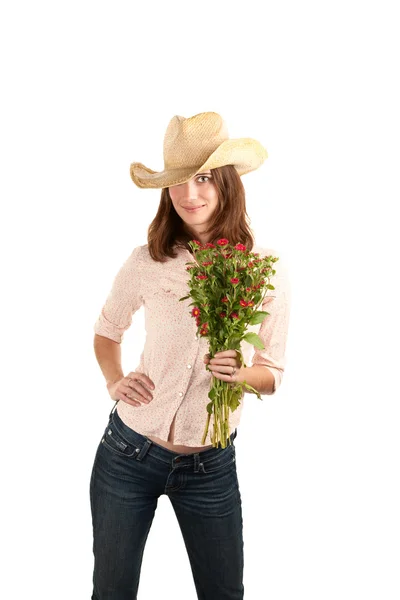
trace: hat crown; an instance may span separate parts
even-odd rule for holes
[[[228,131],[225,123],[221,116],[214,112],[201,113],[189,118],[176,115],[170,121],[167,128],[164,139],[164,164],[166,170],[192,167],[193,168],[200,167],[206,162],[209,157],[225,140],[229,139]]]

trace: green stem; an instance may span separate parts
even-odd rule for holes
[[[207,413],[207,417],[205,429],[204,431],[202,440],[201,444],[204,446],[207,435],[208,432],[211,415],[210,413]]]
[[[214,417],[213,422],[213,430],[210,436],[212,444],[215,448],[219,445],[224,448],[227,444],[231,444],[229,437],[230,430],[229,419],[231,400],[230,396],[233,392],[234,386],[237,393],[236,387],[247,388],[251,391],[259,395],[257,391],[245,382],[239,383],[233,386],[216,378],[213,378],[210,390],[215,390],[215,397],[212,403],[212,409],[210,414],[208,412],[202,440],[204,446],[209,429],[212,413]]]
[[[230,386],[228,386],[226,397],[226,422],[225,426],[226,432],[226,439],[229,439],[229,432],[230,434],[229,427],[229,414],[230,410],[229,405],[229,394],[231,393]],[[230,444],[230,439],[229,442]]]

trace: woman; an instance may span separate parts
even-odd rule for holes
[[[157,214],[148,231],[148,244],[136,247],[120,269],[95,326],[95,352],[111,397],[115,402],[95,457],[90,485],[95,557],[92,600],[131,600],[136,598],[144,548],[160,494],[167,494],[175,511],[189,557],[198,598],[202,600],[240,600],[244,597],[243,574],[243,541],[241,499],[236,469],[234,443],[243,403],[230,416],[230,443],[225,448],[202,442],[211,376],[230,382],[244,381],[244,370],[234,350],[221,351],[210,361],[207,355],[207,339],[197,335],[197,328],[190,314],[189,300],[178,301],[188,293],[186,263],[193,259],[188,241],[214,242],[223,237],[254,250],[253,237],[247,223],[244,190],[240,176],[259,167],[267,157],[265,149],[253,139],[229,139],[224,121],[218,114],[208,112],[186,119],[176,115],[169,123],[164,139],[164,170],[156,173],[140,163],[131,164],[131,178],[141,188],[162,188],[161,199]],[[262,394],[274,394],[280,384],[285,364],[285,351],[289,314],[289,295],[287,282],[277,262],[274,295],[264,298],[263,307],[271,314],[256,328],[266,348],[258,350],[244,342],[241,347],[245,363],[249,365],[250,353],[255,350],[251,366],[246,367],[246,381]],[[122,370],[120,346],[124,333],[131,324],[132,315],[144,305],[147,337],[138,368],[125,375]],[[261,255],[272,254],[271,250],[258,249]],[[212,374],[204,367],[208,364]]]

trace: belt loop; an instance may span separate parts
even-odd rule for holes
[[[202,471],[204,474],[205,472],[204,466],[202,462],[200,462],[200,454],[198,453],[194,453],[194,472],[196,473]]]
[[[142,448],[138,454],[137,455],[136,460],[137,460],[141,461],[146,455],[149,449],[152,444],[152,441],[148,439],[147,438]]]
[[[232,442],[234,441],[237,436],[237,427],[231,435]]]
[[[109,415],[109,421],[111,420],[113,412],[115,411],[117,404],[120,401],[118,400],[117,400],[114,405]]]
[[[199,470],[200,458],[199,453],[194,453],[194,471],[195,473],[199,472]]]

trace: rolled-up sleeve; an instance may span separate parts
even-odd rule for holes
[[[94,325],[94,332],[99,335],[110,339],[116,342],[121,343],[123,339],[123,334],[130,326],[132,322],[132,316],[140,307],[143,303],[143,299],[140,292],[140,263],[139,259],[141,246],[137,246],[132,252],[120,269],[114,279],[112,287],[102,308],[97,320]]]
[[[271,395],[275,393],[281,384],[287,360],[285,353],[286,349],[289,324],[291,301],[291,293],[289,275],[288,269],[286,261],[279,256],[279,253],[272,252],[268,253],[279,257],[279,260],[272,265],[277,274],[270,277],[270,283],[276,288],[268,291],[259,310],[267,311],[269,313],[261,324],[258,332],[257,332],[263,343],[264,349],[255,349],[252,361],[252,365],[261,365],[266,367],[273,373],[275,380],[275,384]]]

